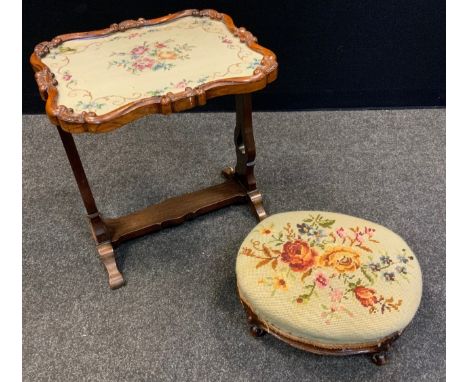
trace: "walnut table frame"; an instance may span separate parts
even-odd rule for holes
[[[38,44],[30,59],[42,98],[46,101],[46,113],[52,123],[56,126],[62,141],[83,201],[100,258],[108,274],[109,286],[114,289],[124,285],[124,279],[116,264],[114,249],[120,243],[185,221],[202,214],[239,202],[249,202],[258,220],[263,220],[267,216],[262,203],[262,197],[256,185],[254,170],[256,152],[252,126],[252,116],[251,93],[262,88],[276,79],[278,67],[274,53],[256,43],[256,38],[243,28],[235,27],[230,16],[211,10],[187,10],[160,18],[149,20],[142,19],[125,21],[97,31],[61,35],[51,41]],[[237,162],[234,168],[229,167],[223,170],[223,175],[227,178],[225,182],[202,190],[169,199],[131,214],[115,218],[106,218],[101,215],[97,207],[71,133],[111,131],[143,116],[156,113],[165,114],[181,111],[205,104],[207,99],[234,93],[236,104],[236,122],[234,138]],[[119,107],[99,115],[94,111],[76,111],[67,105],[61,104],[61,91],[59,74],[65,82],[70,74],[51,69],[45,62],[48,54],[55,51],[66,52],[74,49],[62,44],[70,41],[95,39],[118,36],[130,29],[140,31],[149,26],[167,25],[187,17],[198,25],[196,18],[213,23],[222,23],[231,35],[228,39],[223,36],[223,43],[232,44],[234,39],[262,57],[248,76],[229,76],[202,83],[194,88],[186,87],[184,91],[167,93],[146,97],[142,96],[131,102],[124,103]],[[163,51],[165,59],[172,53]],[[167,65],[163,60],[157,65]]]

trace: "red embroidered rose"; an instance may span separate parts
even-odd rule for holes
[[[375,295],[375,290],[361,286],[357,286],[354,290],[355,295],[356,297],[364,307],[368,307],[373,306],[376,302],[377,304],[377,298]]]
[[[319,254],[315,250],[310,248],[307,242],[300,240],[296,240],[293,242],[288,242],[284,244],[283,249],[281,256],[282,261],[288,263],[290,267],[293,271],[301,272],[305,271],[314,265]]]

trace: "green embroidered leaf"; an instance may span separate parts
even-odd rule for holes
[[[312,272],[312,268],[311,268],[303,274],[301,278],[302,283],[303,282],[305,278],[309,276]]]
[[[336,222],[334,221],[336,220],[326,219],[318,222],[318,225],[324,228],[331,228],[331,226]]]
[[[365,271],[364,267],[360,267],[361,271],[368,281],[372,284],[374,284],[374,279]]]
[[[307,222],[308,223],[313,221],[313,219],[306,219],[304,220],[303,221],[303,222]]]
[[[328,307],[326,305],[322,304],[321,305],[322,309],[327,310],[328,310]]]

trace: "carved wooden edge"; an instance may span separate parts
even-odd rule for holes
[[[301,339],[284,332],[260,319],[254,312],[250,306],[242,297],[237,287],[237,294],[246,313],[248,322],[251,327],[251,334],[256,337],[263,335],[262,331],[269,333],[292,346],[315,354],[326,355],[342,356],[360,354],[381,354],[387,351],[392,343],[399,338],[403,331],[393,333],[375,342],[354,344],[345,344],[337,346],[332,346],[324,344],[315,343]],[[377,364],[381,365],[373,360]]]
[[[185,110],[206,104],[208,99],[224,95],[248,93],[262,89],[269,83],[276,79],[278,67],[275,54],[268,49],[259,45],[255,36],[244,28],[235,26],[231,17],[226,14],[220,13],[212,9],[199,10],[195,9],[189,9],[162,17],[149,20],[141,18],[137,20],[128,20],[113,24],[108,28],[100,30],[59,35],[50,41],[41,42],[35,48],[30,58],[30,62],[33,68],[41,96],[46,102],[46,113],[52,123],[71,133],[90,132],[94,133],[111,131],[146,115],[155,113],[168,114]],[[170,92],[162,96],[156,96],[138,100],[122,106],[110,112],[99,116],[92,112],[75,113],[73,109],[58,104],[58,98],[57,81],[50,69],[42,62],[41,58],[47,55],[51,49],[69,40],[109,35],[124,30],[162,23],[187,16],[206,17],[224,22],[229,31],[253,50],[263,55],[261,65],[255,69],[253,75],[244,77],[236,77],[212,81],[193,88],[187,87],[184,92],[174,94]]]

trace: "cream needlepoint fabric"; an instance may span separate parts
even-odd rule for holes
[[[184,91],[186,87],[194,87],[216,80],[253,75],[254,70],[260,65],[263,56],[250,48],[231,33],[222,21],[190,16],[160,24],[123,31],[103,37],[70,40],[51,50],[42,60],[57,77],[59,94],[58,104],[73,108],[75,112],[92,111],[99,115],[104,114],[128,103],[145,98]]]
[[[403,239],[383,226],[359,218],[330,212],[299,211],[272,215],[256,226],[242,243],[237,259],[236,267],[237,281],[240,296],[248,304],[261,320],[287,334],[309,342],[328,345],[372,343],[403,329],[410,323],[419,306],[422,290],[422,275],[417,259]]]

